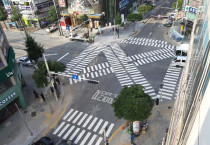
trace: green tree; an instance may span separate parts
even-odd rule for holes
[[[129,21],[134,22],[133,32],[134,30],[135,32],[135,21],[141,21],[142,19],[142,15],[141,14],[131,13],[133,14],[128,14],[127,17],[127,21]]]
[[[27,48],[26,50],[28,54],[28,56],[30,60],[34,60],[36,64],[38,61],[38,59],[42,57],[43,47],[42,45],[37,43],[34,39],[35,38],[32,38],[29,34],[26,38],[25,43],[26,48]]]
[[[88,20],[89,19],[87,15],[85,14],[80,17],[80,18],[82,22],[84,22]],[[87,21],[86,23],[88,23]]]
[[[49,15],[49,20],[51,23],[57,21],[58,20],[55,8],[56,7],[52,6],[49,8],[48,17]]]
[[[43,87],[48,85],[47,74],[47,70],[45,64],[45,62],[44,61],[40,61],[39,63],[38,61],[38,69],[34,71],[34,73],[32,77],[34,80],[38,88],[43,88]],[[55,61],[48,61],[50,60],[47,61],[49,68],[49,70],[55,72],[63,72],[65,69],[65,65],[63,63]]]
[[[147,13],[154,8],[152,5],[144,5],[138,8],[139,14],[146,14]]]
[[[0,8],[0,21],[3,21],[5,26],[6,29],[7,27],[5,23],[5,19],[6,21],[8,16],[6,11],[5,8],[1,7]]]
[[[119,96],[115,99],[114,100],[112,104],[112,107],[114,107],[115,116],[119,118],[119,119],[123,118],[130,121],[142,121],[148,118],[151,114],[152,109],[154,104],[154,102],[148,94],[144,93],[143,88],[141,85],[136,85],[136,84],[129,87],[125,86],[121,91]]]
[[[115,23],[115,24],[119,25],[117,24],[121,24],[121,20],[122,22],[121,17],[121,16],[119,12],[118,12],[116,16]]]
[[[178,1],[174,2],[173,1],[172,8],[176,9],[176,5],[177,6],[177,10],[180,10],[178,11],[182,10],[183,0],[176,0]]]
[[[11,8],[11,12],[12,16],[11,17],[12,21],[19,21],[21,19],[22,15],[20,14],[19,13],[18,8],[17,10],[16,6],[12,5]]]

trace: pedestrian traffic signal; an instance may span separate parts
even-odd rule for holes
[[[89,80],[88,83],[94,84],[98,84],[99,82],[100,81],[95,81]]]

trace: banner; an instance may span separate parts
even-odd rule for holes
[[[58,0],[59,6],[60,7],[66,7],[66,3],[65,0]]]

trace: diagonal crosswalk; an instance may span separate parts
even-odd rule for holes
[[[105,128],[107,127],[106,136],[108,137],[111,133],[112,129],[113,131],[114,124],[104,120],[88,114],[83,112],[77,111],[79,110],[70,109],[64,116],[62,121],[58,126],[53,132],[52,134],[63,139],[72,140],[74,140],[74,143],[80,145],[88,145],[86,144],[93,145],[99,145],[102,143],[103,137],[103,133]]]
[[[176,94],[177,96],[177,92],[179,81],[180,76],[181,74],[181,70],[183,69],[179,68],[173,67],[170,65],[163,80],[163,88],[159,90],[158,94],[156,95],[158,96],[152,97],[153,99],[158,98],[170,100],[175,99]]]

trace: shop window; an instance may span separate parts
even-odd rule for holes
[[[2,94],[7,90],[13,86],[11,81],[9,80],[11,79],[7,79],[7,80],[1,83],[0,84],[0,96]]]

